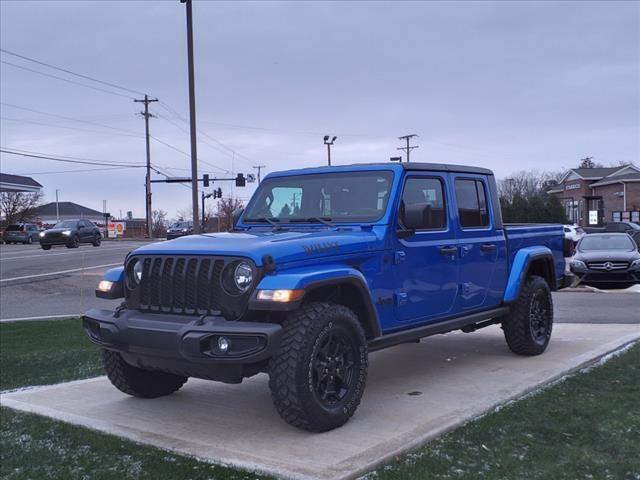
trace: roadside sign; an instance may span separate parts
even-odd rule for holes
[[[108,222],[108,238],[117,238],[123,236],[126,229],[126,222]]]

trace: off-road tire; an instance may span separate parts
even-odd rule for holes
[[[94,247],[99,247],[101,244],[101,239],[100,235],[96,235],[94,241],[93,240],[92,244]]]
[[[545,280],[541,276],[532,276],[527,277],[522,287],[518,298],[512,306],[510,313],[502,319],[502,326],[506,341],[511,351],[517,354],[530,356],[542,354],[546,349],[550,340],[553,324],[553,305],[550,288]],[[545,313],[538,319],[534,311],[536,301],[541,302]],[[545,324],[540,326],[539,322]],[[540,332],[542,326],[544,331]]]
[[[284,331],[278,351],[270,360],[269,369],[269,385],[276,410],[287,423],[298,428],[316,432],[328,431],[345,424],[354,413],[360,402],[365,387],[368,363],[368,354],[365,334],[354,312],[345,306],[326,302],[304,304],[299,310],[292,312],[282,324]],[[322,404],[317,388],[322,382],[313,383],[317,377],[318,359],[326,345],[335,338],[340,342],[344,342],[343,346],[349,358],[348,362],[353,364],[345,375],[344,363],[339,363],[336,379],[342,367],[342,377],[347,377],[349,385],[340,390],[345,392],[343,397],[331,405]],[[332,388],[336,390],[336,383],[332,383]],[[334,354],[334,365],[338,355]]]
[[[130,365],[126,362],[118,352],[102,349],[102,355],[103,365],[109,379],[114,386],[124,393],[137,397],[146,398],[155,398],[165,396],[175,392],[181,388],[188,379],[188,377],[157,371],[144,370]]]
[[[49,250],[53,247],[50,245],[41,245],[41,248],[44,250]]]

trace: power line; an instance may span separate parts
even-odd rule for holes
[[[133,99],[133,97],[122,94],[104,89],[97,87],[78,82],[62,77],[50,74],[43,72],[2,60],[0,60],[0,63],[24,70],[32,72],[40,75],[64,81],[72,84],[82,86],[94,90],[99,91],[110,94],[129,99]]]
[[[100,134],[107,135],[113,135],[131,137],[140,138],[143,136],[138,134],[133,134],[113,132],[107,132],[94,130],[75,127],[60,125],[29,120],[20,119],[8,117],[0,117],[1,120],[44,126],[66,129],[83,132],[87,132]]]
[[[70,163],[106,166],[115,166],[131,168],[147,167],[143,164],[134,164],[123,162],[110,162],[95,160],[70,157],[57,156],[53,156],[36,152],[21,151],[16,149],[9,150],[2,148],[0,152],[13,155],[34,158],[44,159]]]
[[[69,74],[88,80],[135,94],[140,95],[146,95],[142,92],[141,92],[109,82],[86,75],[82,74],[38,60],[0,48],[0,51],[6,54],[48,67]]]
[[[96,168],[88,169],[66,170],[53,171],[37,172],[33,172],[19,173],[15,175],[18,175],[28,176],[33,175],[42,175],[57,174],[80,173],[93,172],[100,171],[119,170],[131,168],[130,166],[119,166],[121,167],[116,167]]]
[[[96,122],[89,121],[73,117],[65,116],[21,106],[9,103],[4,102],[0,102],[0,105],[6,106],[43,115],[70,121],[106,128],[112,130],[129,134],[133,135],[142,136],[140,133],[130,130],[120,128]]]

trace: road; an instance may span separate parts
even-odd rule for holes
[[[95,298],[94,290],[102,275],[108,269],[122,264],[124,257],[130,251],[146,243],[135,241],[119,241],[117,242],[105,242],[99,247],[83,244],[79,249],[69,249],[63,246],[55,247],[48,251],[44,251],[37,245],[0,245],[0,319],[66,315],[76,315],[90,308],[114,308],[120,302]]]
[[[121,265],[126,253],[146,243],[130,241],[104,242],[102,246],[97,248],[90,245],[83,245],[77,249],[68,249],[64,247],[55,247],[45,252],[36,245],[0,245],[0,319],[77,315],[91,308],[115,308],[121,300],[105,300],[95,298],[94,290],[104,271],[115,266]],[[554,292],[555,321],[565,323],[640,323],[640,293],[592,292]]]

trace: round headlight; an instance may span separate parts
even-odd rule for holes
[[[132,270],[133,275],[133,279],[136,284],[138,284],[141,282],[143,271],[143,265],[142,261],[136,260]]]
[[[245,292],[251,285],[253,281],[253,270],[251,266],[246,262],[240,262],[236,267],[234,273],[234,281],[236,286],[241,292]]]

